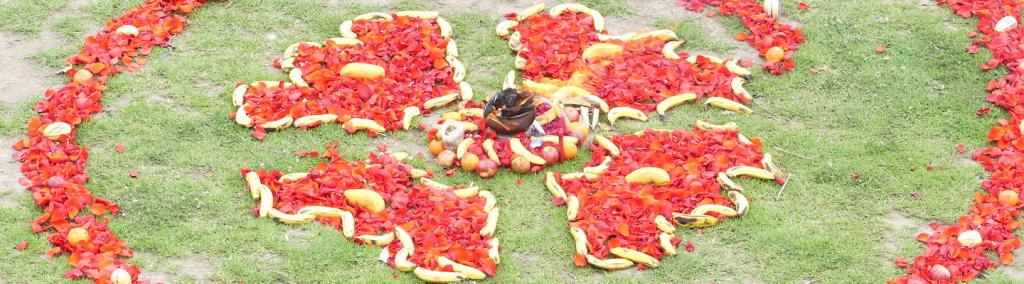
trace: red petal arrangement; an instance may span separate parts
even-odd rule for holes
[[[328,39],[323,44],[308,42],[292,44],[274,64],[288,74],[291,81],[265,81],[238,85],[233,94],[233,102],[240,109],[228,117],[245,126],[255,128],[253,136],[261,140],[268,129],[282,129],[293,125],[298,128],[312,128],[323,124],[336,122],[344,125],[346,131],[353,132],[364,129],[374,136],[380,132],[408,128],[405,117],[421,114],[419,110],[440,107],[457,99],[470,100],[473,92],[464,80],[465,70],[459,59],[457,48],[451,37],[451,26],[435,12],[402,11],[394,14],[370,13],[356,17],[354,21],[346,21],[339,27],[342,37]]]
[[[370,154],[366,161],[350,162],[342,159],[334,142],[321,156],[326,161],[303,173],[286,174],[276,171],[262,171],[242,170],[250,192],[261,204],[253,211],[258,217],[269,216],[285,223],[302,223],[315,220],[343,232],[345,236],[363,244],[382,246],[381,260],[402,271],[414,271],[417,277],[430,282],[470,279],[479,280],[496,273],[498,258],[498,239],[493,237],[498,215],[494,195],[477,187],[451,187],[429,180],[430,174],[401,162],[402,155],[388,152],[384,147],[381,154]],[[413,183],[413,178],[421,178],[421,183]]]
[[[522,70],[523,87],[526,91],[561,100],[564,95],[559,94],[565,86],[579,87],[588,95],[594,95],[612,108],[624,107],[648,113],[658,109],[660,115],[666,110],[682,103],[696,101],[702,98],[717,97],[710,105],[748,114],[750,109],[740,103],[748,103],[752,97],[743,87],[749,74],[749,62],[736,59],[726,61],[713,56],[679,53],[674,50],[683,44],[672,30],[661,30],[612,36],[604,30],[604,20],[599,12],[579,4],[563,4],[551,8],[549,12],[544,12],[545,5],[539,4],[518,13],[506,14],[507,21],[500,22],[495,32],[507,40],[510,47],[517,52],[516,67]]]
[[[988,82],[988,101],[1006,109],[1010,116],[1010,120],[998,119],[998,125],[990,129],[987,140],[994,143],[992,147],[975,151],[972,157],[991,173],[990,177],[981,183],[983,190],[975,193],[974,203],[968,213],[949,225],[933,223],[931,227],[935,232],[920,234],[917,239],[926,245],[926,250],[909,264],[908,274],[889,281],[891,283],[951,283],[971,280],[987,269],[1010,264],[1014,261],[1013,250],[1021,246],[1021,241],[1014,234],[1021,226],[1019,219],[1022,205],[1019,201],[1024,171],[1024,139],[1022,135],[1021,122],[1024,117],[1024,73],[1019,63],[1024,57],[1024,31],[1018,23],[1024,3],[1010,0],[1001,1],[963,0],[939,0],[937,4],[949,6],[957,15],[965,17],[976,16],[979,21],[977,27],[982,36],[973,40],[973,46],[985,45],[992,53],[994,58],[978,67],[985,71],[1004,65],[1009,72],[1003,77]],[[988,113],[988,107],[978,111],[979,116]],[[994,261],[988,257],[990,253],[999,259]]]
[[[698,122],[696,130],[658,130],[650,129],[631,135],[619,135],[609,139],[598,136],[594,138],[592,161],[581,173],[549,173],[545,182],[557,204],[566,204],[570,231],[576,240],[575,263],[579,266],[591,265],[610,270],[627,268],[636,263],[642,267],[655,267],[664,255],[674,255],[681,239],[674,235],[676,225],[699,228],[713,225],[728,217],[741,217],[747,212],[749,200],[744,196],[744,190],[732,180],[749,177],[782,181],[781,172],[774,166],[769,155],[762,153],[760,139],[747,139],[733,127],[715,126]],[[728,197],[722,194],[723,189],[728,191]]]
[[[795,63],[791,58],[801,43],[805,41],[802,29],[793,27],[787,24],[779,23],[777,18],[769,16],[762,4],[754,0],[677,0],[677,4],[696,12],[702,12],[705,6],[718,6],[718,13],[725,15],[736,15],[740,17],[746,27],[750,30],[750,34],[746,41],[759,51],[761,57],[766,58],[766,63],[762,68],[769,71],[775,75],[780,75],[795,68]],[[770,54],[781,50],[781,54]],[[800,7],[807,6],[801,2]],[[776,51],[771,50],[777,47]]]
[[[86,38],[82,49],[75,55],[67,59],[69,83],[57,90],[46,90],[44,99],[33,107],[39,114],[29,120],[26,138],[14,144],[24,177],[20,182],[31,191],[36,204],[43,209],[43,214],[30,224],[35,233],[54,231],[46,237],[54,247],[46,254],[50,257],[65,253],[69,254],[68,263],[74,267],[64,275],[70,279],[88,277],[98,283],[117,283],[146,282],[138,279],[139,268],[124,261],[135,253],[108,229],[109,218],[97,218],[107,213],[118,214],[119,208],[117,204],[93,196],[84,186],[90,176],[84,171],[88,158],[87,148],[75,144],[77,126],[87,121],[102,108],[100,100],[107,87],[106,82],[112,76],[125,71],[135,71],[146,63],[146,57],[154,46],[166,46],[171,37],[180,33],[187,23],[186,15],[203,4],[205,0],[148,0],[118,17],[107,21],[102,31]]]

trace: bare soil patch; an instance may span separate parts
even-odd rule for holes
[[[22,176],[20,169],[20,163],[16,161],[16,154],[10,146],[17,141],[18,138],[12,137],[0,137],[0,208],[12,208],[17,207],[22,198],[27,198],[28,192],[18,181]]]
[[[882,247],[885,252],[885,256],[882,262],[888,264],[891,262],[891,258],[897,254],[900,248],[900,244],[902,240],[915,239],[918,234],[933,231],[927,225],[926,221],[907,215],[906,213],[894,210],[888,213],[883,219],[884,223],[888,225],[889,229],[884,235]]]
[[[154,283],[178,283],[185,282],[189,277],[197,283],[212,283],[211,278],[220,266],[218,263],[195,256],[190,256],[183,258],[159,259],[154,259],[157,266],[167,269],[174,272],[147,271],[143,270],[140,276],[143,279],[149,280]]]

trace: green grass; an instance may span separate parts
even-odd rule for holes
[[[685,240],[695,243],[697,251],[663,259],[660,268],[645,271],[611,273],[572,265],[573,250],[562,207],[553,207],[538,175],[519,176],[502,170],[493,180],[480,180],[464,173],[440,180],[450,184],[475,183],[495,193],[503,210],[497,233],[503,244],[502,262],[492,283],[609,282],[651,283],[738,282],[752,278],[768,282],[876,283],[901,274],[891,261],[897,256],[912,257],[922,250],[909,231],[898,235],[895,253],[882,246],[891,230],[882,220],[893,210],[924,220],[950,221],[966,211],[983,170],[954,149],[959,142],[973,150],[984,146],[986,130],[1005,114],[995,111],[987,118],[977,118],[973,111],[984,105],[984,84],[1002,72],[982,73],[975,67],[990,58],[986,51],[970,57],[962,49],[970,43],[964,35],[973,24],[943,9],[922,8],[906,2],[862,5],[852,1],[812,0],[809,11],[800,12],[787,1],[789,17],[804,24],[807,41],[796,54],[797,70],[779,77],[757,71],[748,87],[756,96],[753,116],[737,116],[687,105],[673,110],[669,122],[622,123],[622,133],[647,127],[670,128],[688,127],[694,120],[737,121],[747,136],[763,138],[765,149],[794,177],[779,199],[774,184],[745,182],[753,199],[751,215],[702,231],[681,231]],[[318,161],[295,157],[297,150],[320,150],[331,141],[340,140],[350,159],[362,159],[378,141],[362,135],[347,135],[337,126],[271,133],[263,143],[252,140],[247,130],[224,118],[232,110],[228,93],[235,82],[286,78],[270,66],[270,60],[292,42],[333,37],[341,19],[381,9],[431,8],[424,3],[405,1],[386,7],[356,4],[328,5],[320,1],[236,1],[210,3],[190,16],[191,26],[172,42],[176,50],[158,49],[141,72],[113,77],[103,104],[117,108],[99,115],[81,129],[78,142],[90,148],[91,192],[120,203],[124,213],[114,218],[111,227],[142,255],[132,260],[146,270],[174,274],[179,268],[166,263],[195,257],[212,266],[210,281],[261,283],[280,282],[411,282],[413,275],[398,272],[374,260],[380,250],[358,246],[331,229],[315,224],[292,226],[250,217],[251,200],[238,173],[241,166],[301,172]],[[66,257],[51,261],[40,257],[48,248],[44,235],[31,234],[27,223],[40,212],[25,196],[21,208],[0,208],[0,248],[10,248],[23,239],[32,242],[27,251],[0,253],[0,282],[62,283]],[[478,98],[497,90],[514,57],[493,33],[494,19],[473,11],[448,15]],[[679,20],[678,30],[688,41],[686,49],[707,49],[721,53],[740,43],[715,41],[704,36],[697,21],[680,18],[659,20],[657,26],[668,27]],[[135,4],[106,0],[85,7],[86,17],[59,21],[60,35],[74,35],[87,22],[112,17]],[[0,107],[0,135],[21,133],[31,103]],[[7,12],[38,20],[41,9],[17,0],[0,6],[0,16]],[[35,57],[42,63],[59,65],[67,51],[48,50]],[[421,143],[422,132],[391,133],[389,139]],[[738,19],[715,16],[732,34],[743,29]],[[578,171],[588,154],[552,170]],[[613,1],[608,1],[610,15],[630,13],[629,6]],[[29,28],[13,28],[0,17],[0,29],[38,34]],[[999,270],[989,274],[991,282],[1013,282]],[[128,151],[118,155],[113,149],[116,143],[126,144]],[[888,45],[886,54],[874,54],[875,46]],[[140,171],[138,179],[128,178],[128,170]],[[417,160],[415,164],[432,166],[432,162]],[[524,186],[513,185],[521,177]]]
[[[0,31],[22,33],[30,35],[37,35],[42,31],[43,23],[49,15],[56,12],[67,5],[68,0],[48,0],[44,1],[22,0],[10,0],[1,3],[0,16]]]

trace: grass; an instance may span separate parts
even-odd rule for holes
[[[672,111],[669,122],[623,123],[622,133],[649,127],[686,127],[698,118],[716,122],[737,121],[746,135],[764,139],[766,148],[794,178],[779,198],[777,185],[744,182],[753,196],[752,214],[703,231],[681,231],[685,240],[694,243],[697,251],[663,259],[661,267],[647,271],[610,273],[571,265],[572,241],[565,229],[564,207],[553,207],[538,175],[521,176],[502,171],[492,180],[480,180],[463,173],[441,180],[452,185],[474,182],[496,194],[503,212],[497,232],[503,243],[502,262],[493,283],[526,282],[738,282],[755,279],[770,283],[804,282],[847,283],[878,282],[901,273],[891,262],[897,256],[912,257],[922,250],[911,232],[894,233],[883,220],[893,210],[923,220],[950,221],[964,213],[984,171],[954,149],[961,142],[973,150],[985,146],[983,138],[1001,112],[995,111],[987,118],[976,118],[974,111],[984,105],[984,83],[998,75],[980,72],[976,66],[990,58],[986,51],[970,57],[962,49],[970,43],[964,35],[973,24],[947,11],[900,2],[861,5],[852,1],[810,0],[811,9],[802,13],[787,1],[788,17],[804,24],[807,41],[796,54],[797,70],[780,77],[757,71],[748,87],[756,96],[753,116],[737,116],[686,105]],[[250,217],[253,204],[237,172],[242,167],[304,171],[317,161],[294,156],[300,150],[320,150],[331,141],[341,141],[350,159],[362,159],[379,140],[344,134],[340,127],[323,127],[310,131],[285,130],[258,142],[224,116],[232,110],[228,93],[235,82],[286,78],[270,66],[270,60],[291,43],[335,36],[338,22],[365,12],[401,8],[431,8],[424,3],[405,1],[385,7],[357,4],[328,5],[320,1],[237,1],[211,3],[191,15],[192,26],[172,42],[176,50],[158,49],[142,72],[114,77],[104,100],[109,109],[81,128],[79,142],[90,147],[91,191],[120,203],[124,213],[114,219],[111,227],[141,255],[132,260],[148,271],[187,275],[173,260],[190,260],[209,267],[212,274],[206,281],[265,283],[272,282],[411,282],[415,278],[374,261],[380,250],[357,246],[333,230],[316,224],[292,226]],[[27,251],[0,254],[0,282],[63,282],[64,258],[52,261],[40,257],[48,247],[44,236],[32,234],[26,224],[40,212],[24,197],[19,208],[0,208],[0,247],[8,248],[25,239],[32,243]],[[493,33],[494,18],[472,11],[448,14],[477,94],[496,92],[514,57]],[[0,5],[0,15],[20,15],[17,25],[0,21],[0,30],[36,34],[30,27],[63,1],[16,1]],[[57,22],[63,36],[80,32],[83,23],[118,15],[135,1],[101,0],[85,8],[86,16]],[[711,39],[702,33],[699,22],[680,18],[659,20],[656,26],[669,27],[676,21],[690,48],[724,52],[740,43]],[[0,107],[0,135],[18,134],[31,111],[30,102]],[[54,49],[36,55],[39,63],[58,66],[67,49]],[[393,133],[389,139],[420,144],[422,132]],[[743,29],[739,19],[715,16],[732,34]],[[988,274],[982,282],[1014,282],[1003,269]],[[560,171],[577,171],[587,159],[586,153],[576,161],[551,168]],[[601,0],[618,13],[632,13],[626,2]],[[885,249],[886,236],[895,234],[895,252]],[[128,151],[119,155],[113,150],[116,143],[126,144]],[[878,45],[889,46],[885,55],[873,52]],[[139,179],[128,178],[128,170],[139,170]],[[417,165],[433,167],[431,162],[418,160]]]

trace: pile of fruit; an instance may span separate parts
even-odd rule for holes
[[[307,172],[286,174],[275,171],[254,171],[243,168],[242,173],[252,197],[260,200],[253,213],[260,217],[270,217],[287,224],[303,223],[315,220],[343,232],[344,236],[360,243],[384,247],[379,259],[401,271],[411,271],[422,280],[430,282],[451,282],[465,279],[480,280],[495,274],[498,261],[499,240],[494,236],[499,213],[494,195],[475,186],[453,187],[430,180],[428,173],[401,162],[409,155],[402,153],[388,153],[386,147],[378,147],[380,154],[370,154],[366,161],[351,162],[341,159],[336,143],[329,146],[324,156],[326,160]]]
[[[517,52],[515,67],[522,71],[521,89],[562,102],[575,102],[607,113],[610,121],[620,118],[646,120],[649,112],[656,111],[661,115],[673,107],[707,97],[705,104],[740,113],[751,113],[750,108],[743,104],[753,99],[743,86],[751,72],[746,68],[752,64],[747,60],[725,60],[709,55],[692,55],[675,51],[684,43],[672,30],[661,30],[612,36],[605,31],[604,20],[599,12],[579,4],[561,4],[544,13],[544,4],[538,4],[518,13],[511,13],[496,28],[496,33],[506,39],[510,48]]]
[[[98,283],[126,284],[138,281],[139,269],[123,260],[135,253],[108,229],[109,219],[98,217],[107,213],[116,214],[120,210],[117,204],[93,196],[84,186],[90,177],[85,170],[88,159],[88,149],[75,143],[76,128],[102,109],[100,101],[109,78],[122,72],[136,70],[145,64],[146,58],[154,46],[165,46],[172,36],[181,33],[187,22],[185,15],[203,4],[204,0],[147,0],[119,17],[109,20],[101,31],[86,38],[82,49],[75,55],[67,59],[69,82],[58,90],[46,90],[44,99],[33,107],[39,114],[28,121],[27,137],[13,145],[25,177],[19,181],[31,191],[36,204],[43,209],[43,215],[30,223],[35,233],[54,231],[46,238],[55,246],[46,253],[50,258],[63,253],[69,253],[68,263],[74,267],[64,275],[70,279],[88,277]]]
[[[287,127],[310,128],[329,123],[340,123],[348,133],[366,129],[372,136],[386,131],[409,128],[415,116],[458,100],[470,101],[473,96],[472,89],[464,80],[466,73],[464,66],[458,59],[458,52],[449,23],[434,11],[401,11],[393,14],[379,13],[368,13],[342,23],[339,28],[342,37],[327,39],[324,43],[302,42],[289,46],[274,64],[288,74],[290,82],[280,81],[264,81],[237,85],[232,95],[233,104],[239,109],[229,117],[239,124],[254,128],[253,137],[261,140],[268,130],[282,129]]]
[[[989,82],[987,88],[989,92],[988,101],[1005,108],[1010,115],[1010,119],[998,119],[999,124],[990,130],[987,139],[995,144],[992,148],[978,149],[972,156],[992,175],[980,184],[983,190],[975,193],[974,203],[968,213],[951,225],[932,223],[933,233],[921,233],[917,239],[926,245],[925,251],[910,263],[901,257],[896,264],[907,269],[909,274],[889,281],[892,283],[951,283],[971,280],[984,270],[998,266],[1011,264],[1014,260],[1013,251],[1021,246],[1021,240],[1013,234],[1022,226],[1019,219],[1022,206],[1020,199],[1024,169],[1024,127],[1021,123],[1024,117],[1024,71],[1020,63],[1024,56],[1024,29],[1018,23],[1024,3],[1017,1],[939,0],[939,4],[948,6],[957,14],[964,17],[976,16],[978,20],[977,30],[982,34],[972,32],[968,35],[974,39],[973,46],[983,45],[991,51],[994,58],[978,67],[984,71],[1004,65],[1008,71],[1007,75]],[[998,260],[991,260],[988,255],[998,256]]]
[[[803,30],[779,22],[782,11],[781,0],[764,0],[763,4],[753,0],[679,0],[680,4],[693,11],[702,12],[707,5],[718,6],[718,13],[725,15],[738,15],[751,34],[742,33],[737,35],[737,39],[746,41],[759,51],[761,57],[765,58],[765,64],[762,68],[769,71],[776,76],[795,69],[795,63],[792,59],[793,54],[804,41]]]
[[[609,138],[594,134],[592,161],[580,173],[547,173],[545,183],[556,203],[566,205],[570,233],[575,240],[575,264],[582,267],[588,264],[608,270],[624,269],[637,264],[641,267],[657,267],[663,255],[675,255],[681,239],[675,235],[676,226],[695,228],[711,226],[726,218],[741,217],[747,213],[750,202],[744,190],[734,179],[750,177],[784,182],[780,171],[773,163],[770,155],[762,153],[760,139],[748,139],[737,131],[735,123],[720,125],[698,122],[694,131],[649,129],[630,135],[620,135]]]

